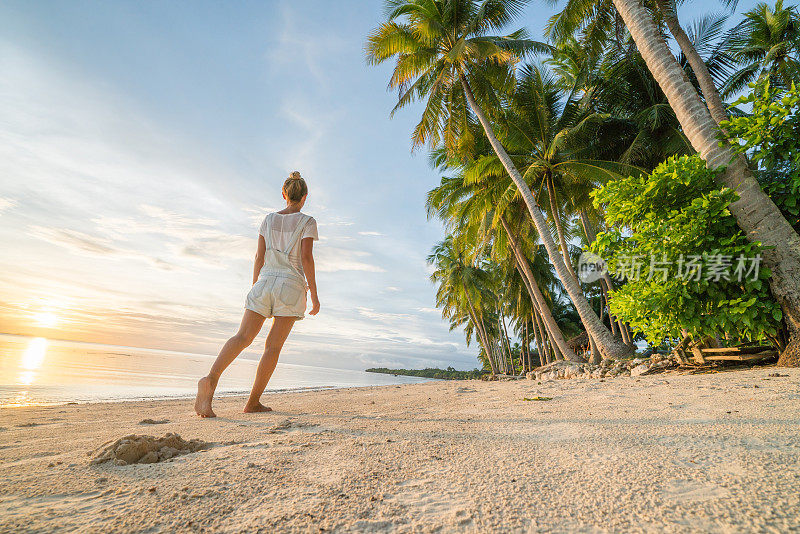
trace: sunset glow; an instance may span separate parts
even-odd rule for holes
[[[59,323],[59,319],[57,315],[51,312],[41,312],[34,314],[33,318],[37,326],[49,328],[55,327]]]

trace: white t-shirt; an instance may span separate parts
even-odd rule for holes
[[[267,231],[271,232],[273,247],[284,251],[288,245],[289,240],[296,230],[299,223],[306,218],[302,212],[287,214],[281,214],[276,212],[266,215],[259,229],[259,235],[264,236],[265,242],[269,241],[267,237]],[[308,221],[300,238],[289,252],[289,259],[302,275],[304,273],[301,260],[301,241],[305,238],[311,238],[315,240],[319,240],[317,225],[316,221],[312,216]]]

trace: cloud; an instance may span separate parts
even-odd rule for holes
[[[343,40],[331,34],[324,36],[317,32],[311,32],[306,25],[297,22],[297,16],[291,8],[291,3],[283,3],[280,8],[280,31],[266,53],[267,60],[270,67],[284,74],[288,65],[293,71],[297,71],[300,65],[304,65],[307,73],[311,76],[317,85],[327,89],[330,83],[329,77],[324,67],[326,56],[337,53],[343,44]],[[302,21],[303,15],[299,14]]]
[[[218,228],[220,222],[215,219],[192,216],[152,205],[140,205],[139,210],[143,216],[137,217],[118,217],[102,216],[92,219],[100,232],[120,238],[137,234],[145,234],[156,237],[163,248],[169,248],[176,256],[204,262],[211,267],[218,268],[225,266],[229,260],[248,260],[252,258],[256,238],[223,231]]]
[[[34,225],[29,227],[29,235],[44,241],[64,248],[76,254],[106,257],[112,259],[133,259],[147,262],[160,269],[167,270],[173,270],[175,266],[163,260],[137,251],[116,246],[108,239],[73,230]]]
[[[237,235],[232,235],[220,233],[219,235],[194,239],[189,243],[180,247],[179,252],[182,256],[203,261],[213,266],[222,267],[227,265],[226,260],[249,260],[253,258],[255,247],[255,239]]]
[[[412,316],[408,314],[396,313],[385,313],[377,312],[371,308],[359,307],[357,309],[359,314],[365,317],[383,322],[389,322],[393,323],[397,321],[411,318]]]
[[[374,231],[359,231],[358,234],[364,236],[383,236],[384,234]]]
[[[358,259],[372,255],[370,253],[361,251],[356,251],[335,247],[324,246],[315,250],[316,262],[316,271],[321,272],[358,271],[378,273],[386,272],[385,268]]]
[[[179,228],[183,227],[206,226],[216,226],[220,222],[214,219],[193,217],[177,213],[160,207],[145,204],[140,206],[141,211],[153,218],[157,219],[170,226]]]
[[[0,214],[5,211],[12,208],[18,204],[14,199],[2,197],[0,197]]]

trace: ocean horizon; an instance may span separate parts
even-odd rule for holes
[[[0,407],[42,406],[71,403],[108,402],[174,398],[193,398],[197,380],[205,374],[216,356],[212,355],[61,340],[0,333]],[[371,373],[363,371],[279,362],[265,393],[415,383],[424,382],[431,379]],[[218,396],[244,395],[249,393],[258,362],[241,356],[232,363],[220,380]]]

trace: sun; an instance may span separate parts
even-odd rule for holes
[[[59,320],[57,315],[51,312],[38,312],[33,315],[33,319],[38,326],[49,328],[53,327],[57,324]]]

